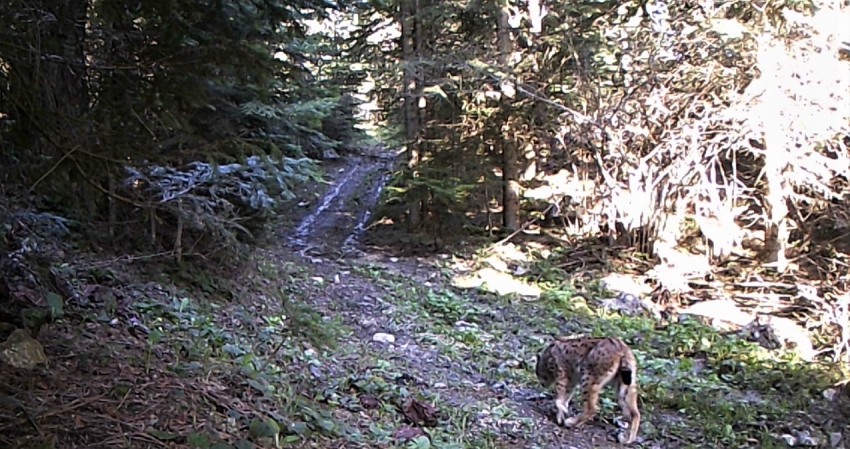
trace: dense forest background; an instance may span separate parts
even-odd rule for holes
[[[73,298],[77,273],[102,266],[98,259],[162,263],[195,279],[203,276],[209,293],[256,264],[257,249],[276,242],[282,222],[295,219],[297,204],[312,204],[330,165],[342,158],[393,152],[390,174],[362,242],[412,254],[486,252],[506,243],[521,245],[541,263],[517,273],[543,285],[576,286],[570,275],[591,268],[640,274],[651,285],[647,297],[663,317],[699,302],[734,298],[736,309],[780,318],[803,338],[793,343],[806,361],[850,362],[850,34],[848,2],[841,0],[688,1],[388,0],[358,1],[186,0],[1,0],[0,5],[0,263],[0,320],[36,330],[58,319]]]

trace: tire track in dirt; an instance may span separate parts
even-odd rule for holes
[[[315,206],[301,221],[291,234],[289,241],[304,251],[317,248],[322,252],[332,249],[347,249],[353,247],[369,219],[384,186],[389,178],[390,156],[382,154],[377,156],[353,156],[343,160],[343,166],[330,176],[332,185]]]

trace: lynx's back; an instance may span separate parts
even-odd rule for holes
[[[565,375],[578,369],[581,362],[586,356],[604,337],[572,337],[558,336],[543,349],[538,356],[536,371],[537,376],[542,385],[550,388],[560,374]]]

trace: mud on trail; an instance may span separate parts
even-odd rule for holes
[[[282,230],[290,243],[309,249],[352,248],[368,221],[382,189],[389,177],[393,155],[385,152],[374,152],[370,155],[352,156],[327,164],[325,176],[329,181],[329,185],[323,195],[310,202],[300,203],[308,208],[308,212],[303,215],[295,228]]]

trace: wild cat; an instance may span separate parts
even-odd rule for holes
[[[629,424],[628,431],[619,434],[619,442],[627,444],[635,441],[640,421],[640,414],[637,403],[637,363],[632,351],[621,339],[613,337],[591,337],[583,336],[571,337],[559,336],[542,349],[538,355],[536,366],[536,375],[543,386],[547,388],[554,386],[556,395],[557,423],[566,427],[571,427],[584,423],[596,414],[600,390],[606,385],[610,384],[616,387],[618,402],[625,419]],[[579,383],[581,387],[583,407],[581,415],[569,417],[569,403],[572,397],[574,388]]]

